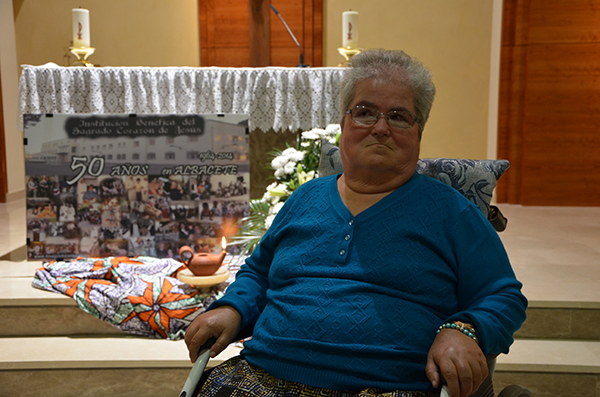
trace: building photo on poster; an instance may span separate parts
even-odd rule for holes
[[[155,114],[151,115],[91,114],[25,114],[24,119],[24,137],[26,162],[27,250],[29,260],[60,260],[80,257],[136,256],[175,257],[182,245],[189,245],[197,252],[213,252],[221,250],[221,238],[236,235],[238,231],[237,220],[249,215],[249,150],[248,117],[243,115]]]

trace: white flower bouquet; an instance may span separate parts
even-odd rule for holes
[[[277,150],[269,154],[273,157],[269,164],[274,171],[274,182],[267,186],[265,193],[261,199],[250,200],[250,216],[241,220],[240,234],[232,239],[231,243],[241,245],[240,255],[251,253],[271,224],[286,200],[299,186],[317,177],[320,157],[321,139],[327,139],[330,143],[338,144],[341,129],[339,124],[332,124],[323,129],[317,128],[301,133],[297,148],[289,147],[282,151]]]

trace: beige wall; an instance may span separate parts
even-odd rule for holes
[[[8,201],[25,196],[23,141],[22,134],[17,130],[18,80],[21,64],[41,65],[52,62],[65,67],[76,59],[68,50],[72,37],[71,9],[80,7],[90,9],[91,45],[97,50],[88,60],[99,66],[200,66],[199,36],[197,0],[43,0],[0,0],[1,9],[0,22],[0,58],[2,62],[2,77],[8,177]]]
[[[89,59],[92,63],[102,66],[199,66],[199,36],[197,0],[13,0],[17,46],[17,59],[20,64],[41,65],[50,62],[66,67],[76,58],[67,51],[72,39],[72,24],[71,9],[81,7],[90,10],[90,28],[91,46],[97,50]]]
[[[495,54],[494,39],[499,43],[498,26],[501,0],[324,0],[324,66],[337,66],[343,59],[337,52],[342,40],[341,12],[351,9],[359,12],[360,44],[362,48],[379,48],[401,49],[418,58],[431,69],[438,92],[432,113],[424,134],[421,157],[492,158],[495,153],[495,86],[497,82],[491,70],[497,74],[497,65],[489,63]],[[75,59],[68,52],[71,36],[71,9],[80,6],[90,10],[91,44],[96,50],[89,60],[98,66],[199,66],[198,0],[13,0],[16,53],[6,53],[6,35],[2,34],[3,87],[11,83],[5,79],[4,61],[16,58],[17,64],[41,65],[50,62],[66,66]],[[22,184],[19,170],[17,183],[13,173],[9,176],[9,192]],[[13,128],[7,131],[7,141],[20,142],[21,135]],[[4,110],[8,126],[14,126],[11,111]],[[17,97],[13,87],[11,94],[4,96],[6,102]],[[0,0],[9,5],[10,0]]]
[[[364,49],[373,48],[400,49],[418,58],[432,71],[437,90],[437,95],[429,121],[424,132],[421,157],[455,157],[480,159],[488,157],[488,110],[490,86],[490,66],[492,35],[493,0],[324,0],[324,65],[335,66],[343,60],[336,49],[342,45],[342,12],[351,9],[359,12],[359,46]]]

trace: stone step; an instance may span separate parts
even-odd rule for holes
[[[64,295],[40,290],[32,287],[31,282],[36,269],[42,266],[42,262],[18,262],[0,261],[0,319],[0,337],[15,336],[53,336],[118,335],[123,333],[113,326],[86,313],[77,306],[73,299]],[[600,302],[531,300],[527,313],[528,318],[516,335],[517,338],[526,339],[600,340]]]
[[[183,341],[150,340],[133,337],[101,338],[39,337],[35,338],[0,338],[0,395],[25,397],[43,395],[48,397],[69,396],[177,396],[189,374],[191,365],[187,357],[187,350]],[[596,386],[600,378],[600,342],[533,340],[517,340],[508,355],[502,355],[498,358],[494,382],[497,391],[510,384],[521,384],[530,389],[536,397],[554,396],[573,397],[596,396]],[[234,344],[208,363],[210,367],[240,353],[240,348]]]
[[[5,291],[9,288],[16,290],[11,299],[0,299],[0,316],[3,320],[0,324],[0,337],[13,336],[59,336],[114,335],[123,334],[123,332],[104,321],[98,319],[81,310],[71,298],[64,296],[34,289],[30,286],[31,281],[26,279],[12,280],[9,287],[5,280],[0,279],[0,291]],[[600,309],[590,308],[543,308],[529,307],[528,312],[528,317],[522,328],[517,332],[516,337],[522,339],[600,340]],[[26,293],[20,294],[26,290],[31,290]]]
[[[109,324],[86,313],[77,306],[74,300],[64,295],[46,292],[32,287],[31,282],[36,269],[42,266],[42,262],[12,261],[0,261],[0,319],[0,337],[16,336],[87,335],[95,334],[104,335],[122,333]]]
[[[47,397],[80,396],[146,396],[150,397],[171,396],[178,396],[186,380],[192,366],[189,360],[186,346],[183,341],[172,341],[145,339],[133,337],[80,338],[68,337],[30,337],[28,338],[0,338],[0,395],[10,397],[43,396]],[[217,365],[225,360],[238,354],[241,348],[231,344],[224,352],[209,361],[208,368]]]
[[[593,340],[600,341],[600,305],[596,302],[546,302],[532,301],[527,310],[527,318],[521,328],[515,335],[516,338],[529,339],[549,339],[572,340]]]
[[[508,385],[513,384],[519,384],[525,386],[537,397],[596,397],[600,395],[600,342],[596,341],[535,340],[521,340],[517,339],[513,345],[508,355],[502,355],[498,357],[494,379],[494,387],[497,392]]]
[[[24,261],[18,262],[0,261],[0,319],[0,337],[49,336],[125,336],[129,335],[108,323],[93,316],[80,309],[72,298],[62,294],[45,291],[32,287],[33,276],[36,269],[42,267],[42,262],[30,262]]]
[[[12,278],[0,278],[0,325],[0,337],[21,336],[60,336],[105,335],[116,335],[124,333],[106,322],[96,318],[80,309],[73,299],[64,295],[52,293],[31,287],[32,277],[14,277]]]

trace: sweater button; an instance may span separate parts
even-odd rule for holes
[[[349,223],[350,227],[351,226],[354,224],[354,220],[350,220]]]
[[[346,241],[350,240],[351,236],[349,234],[344,237],[345,241]]]
[[[340,249],[339,255],[342,256],[344,255],[346,251],[343,249],[341,251]]]

